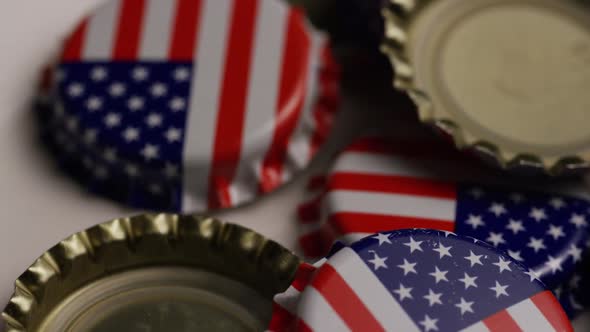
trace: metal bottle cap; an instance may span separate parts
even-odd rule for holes
[[[590,126],[586,120],[590,105],[590,95],[586,92],[590,82],[590,9],[587,1],[528,0],[424,1],[390,0],[384,10],[386,22],[385,40],[381,48],[396,68],[395,86],[407,91],[416,103],[422,120],[435,126],[452,137],[458,147],[472,149],[505,168],[531,168],[557,175],[588,168],[590,159]]]
[[[70,236],[43,254],[16,282],[15,292],[2,315],[8,326],[8,332],[25,331],[184,331],[206,330],[211,331],[263,331],[271,319],[273,295],[287,290],[301,261],[286,249],[256,233],[237,225],[225,224],[211,218],[159,214],[117,219]]]

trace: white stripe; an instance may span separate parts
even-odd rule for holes
[[[335,332],[350,331],[347,325],[343,322],[339,316],[326,301],[322,295],[313,287],[307,287],[302,295],[301,302],[302,304],[307,303],[314,305],[300,305],[298,309],[299,317],[310,327],[312,331],[331,331]]]
[[[87,34],[82,58],[86,60],[106,60],[111,59],[114,46],[115,36],[117,30],[119,15],[121,8],[122,1],[111,1],[99,8],[89,19]]]
[[[490,331],[487,327],[483,322],[479,322],[477,323],[472,325],[460,331],[463,332],[488,332]]]
[[[411,319],[400,304],[394,299],[389,291],[356,253],[355,251],[348,247],[344,247],[329,260],[328,264],[330,264],[354,291],[358,297],[368,310],[382,326],[387,331],[403,331],[408,332],[420,330]]]
[[[296,315],[297,305],[299,301],[301,293],[294,287],[290,286],[285,292],[278,294],[274,296],[274,302],[276,303],[293,315]]]
[[[140,46],[139,55],[141,59],[161,60],[167,58],[172,39],[172,35],[177,4],[178,0],[169,0],[165,1],[159,0],[147,0],[143,31]]]
[[[522,330],[538,332],[551,332],[555,331],[551,324],[547,320],[543,314],[529,298],[508,308],[507,310],[510,315]]]
[[[285,47],[288,7],[281,1],[261,1],[253,47],[251,75],[248,84],[248,94],[245,113],[245,121],[242,141],[241,154],[235,176],[232,182],[231,191],[232,202],[238,204],[252,199],[257,195],[259,174],[263,160],[272,142],[276,127],[276,116],[280,85],[283,53]]]
[[[323,47],[327,42],[327,37],[309,27],[307,30],[311,37],[310,60],[307,76],[307,88],[304,106],[293,135],[289,142],[287,164],[285,169],[302,169],[308,164],[311,152],[311,144],[312,138],[316,130],[315,120],[313,116],[313,112],[321,94],[321,88],[319,80],[320,69],[323,65],[320,60]],[[285,172],[284,177],[291,176],[293,175]]]
[[[401,216],[432,219],[451,222],[455,219],[456,201],[451,199],[433,198],[426,197],[385,193],[377,193],[357,191],[350,191],[341,190],[331,192],[325,196],[326,204],[330,209],[330,213],[346,212]]]
[[[189,211],[201,210],[207,207],[208,189],[210,168],[213,157],[213,149],[221,88],[223,83],[223,78],[229,27],[231,23],[231,12],[233,1],[227,0],[204,0],[203,4],[202,27],[201,25],[198,49],[199,53],[195,55],[194,69],[189,113],[186,126],[186,135],[184,145],[184,172],[183,181],[185,194],[183,196],[183,211]]]

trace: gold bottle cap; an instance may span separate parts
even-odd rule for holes
[[[132,331],[263,331],[271,319],[273,295],[285,291],[295,276],[300,260],[286,249],[256,233],[237,225],[225,224],[211,218],[160,214],[118,219],[96,226],[67,238],[43,254],[16,282],[15,292],[2,314],[9,332],[24,331],[69,332],[84,331],[101,332]]]
[[[538,169],[550,174],[559,175],[588,168],[590,159],[590,28],[590,2],[586,0],[389,0],[383,11],[386,23],[382,51],[388,56],[396,70],[395,86],[408,92],[417,105],[422,120],[451,135],[458,147],[473,149],[507,169],[524,167]]]

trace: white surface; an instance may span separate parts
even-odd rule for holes
[[[100,0],[53,0],[49,1],[31,0],[1,0],[0,5],[0,104],[0,151],[2,158],[0,165],[1,180],[0,185],[0,255],[2,262],[0,269],[0,310],[13,292],[13,282],[39,255],[58,241],[71,234],[103,221],[139,212],[123,208],[105,200],[87,195],[75,184],[54,171],[50,159],[38,150],[31,116],[28,108],[40,68],[50,57],[58,45],[58,40],[64,36],[84,13],[92,9]],[[223,219],[248,226],[276,240],[291,249],[296,250],[296,230],[293,215],[296,202],[300,201],[303,194],[304,178],[297,181],[254,205],[220,214]],[[343,121],[344,126],[355,126],[351,128],[342,128],[340,138],[333,139],[332,150],[345,143],[364,121]],[[367,110],[374,107],[350,101],[345,108],[358,110],[355,115],[349,112],[346,116],[368,115]],[[362,120],[380,124],[380,115]],[[590,331],[579,322],[577,331]],[[321,159],[317,165],[326,164]],[[590,326],[590,319],[587,319],[586,326]]]

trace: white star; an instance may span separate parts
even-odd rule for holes
[[[484,195],[484,191],[479,188],[474,188],[469,191],[469,192],[475,199],[479,199],[480,198]]]
[[[166,85],[160,82],[155,82],[151,87],[150,91],[152,95],[152,96],[156,97],[156,98],[165,96],[168,92],[168,89]]]
[[[375,239],[379,241],[379,246],[380,246],[385,243],[392,244],[392,243],[389,238],[389,235],[384,234],[380,233],[379,233],[371,238]]]
[[[540,222],[542,220],[547,219],[547,217],[544,209],[534,208],[533,207],[530,213],[529,212],[529,217],[530,217],[536,221],[536,222]]]
[[[96,82],[99,82],[104,80],[107,78],[108,74],[107,70],[103,67],[94,67],[91,72],[91,79]]]
[[[95,143],[97,139],[98,133],[99,132],[95,129],[87,129],[84,133],[83,140],[87,145],[91,145]]]
[[[473,227],[473,229],[477,229],[480,226],[485,226],[485,224],[481,216],[475,215],[470,215],[467,221],[465,222]]]
[[[571,289],[578,289],[579,287],[579,283],[580,283],[582,279],[580,275],[576,274],[574,274],[574,275],[571,280],[570,279],[569,285]]]
[[[452,257],[451,252],[450,254],[450,249],[452,249],[452,246],[446,247],[443,244],[439,242],[438,247],[432,250],[439,253],[439,258],[441,259],[446,256]]]
[[[470,256],[464,258],[470,261],[472,267],[477,264],[482,265],[483,267],[483,263],[481,261],[481,257],[484,255],[475,255],[470,249]]]
[[[373,253],[374,257],[372,260],[367,260],[374,265],[374,269],[375,271],[379,269],[379,268],[383,268],[387,269],[388,267],[385,262],[388,258],[389,257],[379,257],[377,253],[375,251],[371,251],[369,252]]]
[[[588,223],[584,215],[573,214],[570,220],[570,223],[576,226],[576,228],[579,228],[584,227],[588,225]]]
[[[509,223],[506,227],[506,228],[511,230],[515,235],[519,233],[518,232],[522,231],[526,231],[525,227],[523,225],[522,221],[510,219],[509,222]]]
[[[508,250],[508,254],[514,259],[520,262],[524,261],[524,260],[521,256],[521,251],[516,251]]]
[[[142,98],[137,96],[134,96],[130,98],[127,103],[128,108],[133,112],[138,111],[144,108],[145,102],[146,101]]]
[[[419,324],[423,326],[424,326],[424,331],[427,332],[431,330],[438,331],[438,329],[437,325],[438,319],[433,319],[431,318],[427,315],[426,314],[424,320],[420,321]]]
[[[121,115],[116,113],[109,113],[105,116],[104,121],[105,125],[109,128],[113,128],[120,125],[121,121]]]
[[[536,272],[532,270],[527,271],[529,272],[525,272],[530,278],[530,282],[533,282],[535,280],[540,281],[540,280]]]
[[[404,263],[400,265],[396,266],[404,270],[404,276],[405,276],[409,273],[413,273],[417,274],[417,272],[415,269],[415,265],[416,267],[417,263],[411,263],[404,259]]]
[[[148,186],[148,191],[154,195],[158,195],[162,193],[162,187],[160,185],[156,184],[152,184]]]
[[[437,284],[441,281],[446,281],[448,282],[446,275],[449,272],[447,271],[441,271],[436,265],[435,267],[435,272],[429,273],[429,275],[433,276],[435,279],[435,283]]]
[[[140,132],[138,128],[131,127],[127,127],[123,132],[123,134],[122,135],[126,142],[130,142],[139,140]]]
[[[459,308],[461,312],[461,315],[463,315],[467,312],[472,313],[474,312],[472,308],[474,302],[468,302],[463,298],[461,298],[460,303],[454,305]]]
[[[491,232],[490,231],[489,236],[486,240],[486,241],[491,243],[496,247],[501,244],[505,244],[506,242],[503,238],[503,234],[501,233],[497,233]]]
[[[146,119],[146,122],[149,127],[152,128],[158,127],[162,125],[162,117],[160,114],[156,113],[150,113]]]
[[[183,98],[179,97],[175,97],[170,101],[169,106],[173,112],[178,112],[184,110],[186,106],[186,102]]]
[[[175,80],[179,82],[186,81],[188,80],[190,76],[190,70],[184,67],[178,67],[180,68],[176,68],[173,75]]]
[[[563,291],[563,285],[561,285],[555,289],[554,289],[553,293],[554,292],[556,298],[559,299],[561,298]]]
[[[73,83],[69,85],[67,89],[68,91],[68,95],[72,97],[79,97],[84,94],[85,89],[83,85],[79,83]]]
[[[552,198],[549,203],[554,209],[559,210],[565,206],[566,204],[564,200],[560,198],[556,197],[554,198]]]
[[[400,298],[399,299],[400,302],[403,302],[404,299],[413,299],[411,292],[413,288],[407,288],[402,284],[400,282],[400,285],[398,289],[393,291],[394,293],[398,294]]]
[[[156,145],[146,144],[144,148],[141,151],[141,153],[146,160],[147,161],[159,158],[159,147]]]
[[[78,124],[78,119],[74,117],[68,117],[66,121],[66,128],[71,132],[75,132],[78,128],[79,122]]]
[[[439,304],[442,305],[442,303],[441,299],[442,293],[436,293],[431,290],[433,289],[429,289],[429,294],[423,297],[429,301],[429,306],[431,307],[435,305],[435,304]]]
[[[182,137],[182,130],[178,129],[179,128],[170,127],[165,133],[164,135],[166,139],[167,139],[169,143],[177,142],[181,142],[180,141]]]
[[[126,87],[123,83],[117,82],[115,82],[109,86],[109,94],[113,97],[119,97],[124,95],[126,91]]]
[[[164,170],[164,173],[166,177],[171,179],[176,178],[178,177],[179,173],[178,166],[174,165],[175,164],[166,163]]]
[[[563,227],[561,226],[556,226],[552,224],[551,224],[547,233],[548,234],[552,236],[554,240],[558,240],[561,237],[565,237],[565,233],[563,231]]]
[[[576,246],[572,244],[566,253],[571,256],[574,262],[579,262],[582,260],[582,256],[583,250]]]
[[[410,242],[406,243],[404,243],[404,245],[410,248],[411,253],[413,253],[415,250],[422,251],[421,244],[424,242],[422,241],[415,241],[411,236],[410,238]]]
[[[563,271],[562,266],[564,259],[563,257],[559,257],[555,258],[553,256],[549,255],[548,256],[549,261],[546,262],[545,265],[550,268],[553,274],[554,274],[558,271]]]
[[[473,287],[476,288],[478,287],[476,283],[475,282],[478,277],[476,276],[472,277],[470,276],[466,273],[464,273],[464,278],[458,280],[460,281],[463,283],[464,283],[466,291],[469,287]]]
[[[139,66],[141,67],[136,67],[132,72],[132,76],[135,81],[145,81],[149,76],[149,72],[147,68]]]
[[[499,267],[499,271],[500,275],[503,271],[507,270],[508,271],[512,271],[510,267],[509,266],[511,262],[507,260],[508,261],[505,261],[501,258],[499,258],[499,261],[492,264]]]
[[[531,237],[529,243],[526,245],[529,247],[533,249],[534,249],[535,253],[536,253],[541,250],[546,249],[546,247],[544,244],[544,240],[542,239],[537,239],[533,237]]]
[[[524,201],[525,197],[521,194],[519,193],[514,193],[510,194],[510,200],[514,202],[516,204],[518,204]]]
[[[136,165],[132,164],[127,164],[125,167],[125,172],[131,177],[135,177],[139,175],[139,169]]]
[[[488,210],[488,211],[492,213],[497,217],[498,217],[506,213],[507,213],[507,211],[503,204],[498,203],[494,202],[490,207]]]
[[[103,101],[101,98],[94,96],[92,96],[86,100],[86,108],[90,111],[92,112],[97,111],[101,109],[103,105]]]
[[[490,289],[496,292],[496,298],[498,298],[502,295],[509,296],[509,295],[506,290],[509,286],[510,285],[501,285],[497,280],[496,283],[495,287],[490,287]]]
[[[104,150],[103,157],[107,162],[112,163],[116,162],[117,160],[117,150],[113,148],[108,148]]]

